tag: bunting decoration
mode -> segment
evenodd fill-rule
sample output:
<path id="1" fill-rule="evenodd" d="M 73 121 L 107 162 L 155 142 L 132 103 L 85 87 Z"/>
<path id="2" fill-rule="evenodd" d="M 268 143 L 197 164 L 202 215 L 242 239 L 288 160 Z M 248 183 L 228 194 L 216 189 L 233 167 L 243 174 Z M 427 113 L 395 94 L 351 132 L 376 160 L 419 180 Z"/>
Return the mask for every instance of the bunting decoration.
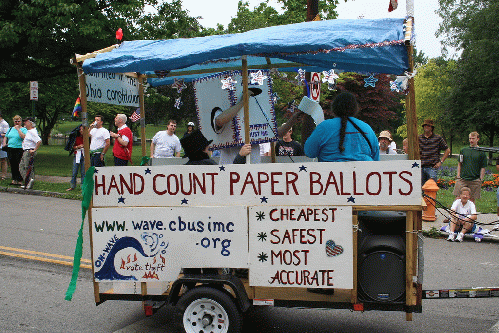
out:
<path id="1" fill-rule="evenodd" d="M 370 78 L 364 78 L 365 83 L 364 86 L 365 87 L 366 87 L 370 86 L 374 88 L 376 83 L 379 80 L 375 78 L 374 77 L 372 73 L 369 77 Z"/>
<path id="2" fill-rule="evenodd" d="M 334 69 L 332 69 L 328 71 L 323 71 L 322 74 L 323 75 L 322 82 L 327 82 L 328 84 L 328 89 L 331 90 L 335 90 L 336 88 L 336 84 L 335 80 L 339 78 L 339 76 L 335 73 Z"/>
<path id="3" fill-rule="evenodd" d="M 298 81 L 298 85 L 303 85 L 305 82 L 305 75 L 306 71 L 300 68 L 298 71 L 298 75 L 294 78 Z"/>
<path id="4" fill-rule="evenodd" d="M 250 83 L 253 84 L 263 85 L 263 81 L 268 78 L 266 77 L 268 76 L 263 75 L 261 70 L 260 70 L 255 73 L 250 73 L 251 78 Z"/>
<path id="5" fill-rule="evenodd" d="M 180 97 L 176 99 L 175 102 L 174 107 L 178 109 L 180 109 L 181 105 L 183 104 Z"/>
<path id="6" fill-rule="evenodd" d="M 184 79 L 174 79 L 174 83 L 172 84 L 172 88 L 175 88 L 177 91 L 177 93 L 181 93 L 183 90 L 187 88 L 187 87 L 184 82 Z"/>
<path id="7" fill-rule="evenodd" d="M 81 100 L 80 102 L 80 97 L 78 97 L 75 103 L 74 108 L 72 113 L 72 117 L 78 117 L 80 112 L 82 111 Z"/>
<path id="8" fill-rule="evenodd" d="M 221 80 L 222 84 L 222 89 L 234 90 L 236 89 L 235 85 L 237 82 L 238 81 L 234 81 L 231 76 L 230 76 L 225 79 L 223 79 Z"/>

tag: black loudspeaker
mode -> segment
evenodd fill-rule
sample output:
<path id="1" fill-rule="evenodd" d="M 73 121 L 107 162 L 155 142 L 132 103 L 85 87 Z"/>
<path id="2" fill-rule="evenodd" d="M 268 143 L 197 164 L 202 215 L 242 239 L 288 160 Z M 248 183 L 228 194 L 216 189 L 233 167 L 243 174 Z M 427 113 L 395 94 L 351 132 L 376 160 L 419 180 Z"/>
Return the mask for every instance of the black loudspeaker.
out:
<path id="1" fill-rule="evenodd" d="M 405 239 L 406 213 L 389 211 L 363 211 L 358 213 L 359 230 L 358 235 L 358 297 L 360 301 L 383 303 L 405 303 L 405 254 L 406 250 Z"/>

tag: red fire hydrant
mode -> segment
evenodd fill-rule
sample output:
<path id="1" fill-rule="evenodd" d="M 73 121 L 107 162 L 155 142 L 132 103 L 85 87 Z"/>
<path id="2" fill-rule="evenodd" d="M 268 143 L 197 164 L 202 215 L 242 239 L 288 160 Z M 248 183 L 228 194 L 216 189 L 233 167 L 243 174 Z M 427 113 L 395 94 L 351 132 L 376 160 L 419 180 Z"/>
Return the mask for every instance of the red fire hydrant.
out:
<path id="1" fill-rule="evenodd" d="M 429 179 L 423 186 L 422 188 L 425 194 L 431 198 L 433 199 L 430 199 L 425 197 L 424 199 L 427 206 L 422 215 L 422 219 L 426 221 L 434 221 L 436 220 L 435 213 L 435 204 L 436 194 L 439 189 L 438 185 L 436 183 L 433 179 Z"/>

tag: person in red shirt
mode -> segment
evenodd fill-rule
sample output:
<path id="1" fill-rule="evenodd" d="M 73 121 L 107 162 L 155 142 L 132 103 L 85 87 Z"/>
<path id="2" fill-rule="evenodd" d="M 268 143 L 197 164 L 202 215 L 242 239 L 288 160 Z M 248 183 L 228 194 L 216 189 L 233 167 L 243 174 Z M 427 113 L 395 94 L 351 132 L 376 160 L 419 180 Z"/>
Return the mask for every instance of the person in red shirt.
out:
<path id="1" fill-rule="evenodd" d="M 131 161 L 131 157 L 133 145 L 133 135 L 130 129 L 126 124 L 127 116 L 123 114 L 117 114 L 115 118 L 115 124 L 118 130 L 117 133 L 110 132 L 110 136 L 115 139 L 113 150 L 114 160 L 115 166 L 124 166 L 128 165 L 128 161 Z"/>

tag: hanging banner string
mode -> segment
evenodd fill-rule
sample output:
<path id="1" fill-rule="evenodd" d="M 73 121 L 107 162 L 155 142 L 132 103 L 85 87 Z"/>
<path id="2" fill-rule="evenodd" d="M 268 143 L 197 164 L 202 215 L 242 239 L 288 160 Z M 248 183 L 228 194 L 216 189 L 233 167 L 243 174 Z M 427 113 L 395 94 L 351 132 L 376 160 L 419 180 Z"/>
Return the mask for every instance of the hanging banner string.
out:
<path id="1" fill-rule="evenodd" d="M 76 288 L 76 284 L 80 268 L 80 264 L 82 255 L 83 247 L 83 234 L 84 222 L 86 214 L 89 208 L 92 197 L 94 186 L 94 179 L 95 167 L 93 166 L 87 170 L 82 187 L 82 220 L 80 228 L 78 232 L 78 236 L 76 244 L 74 256 L 72 277 L 66 292 L 65 300 L 71 301 Z"/>

